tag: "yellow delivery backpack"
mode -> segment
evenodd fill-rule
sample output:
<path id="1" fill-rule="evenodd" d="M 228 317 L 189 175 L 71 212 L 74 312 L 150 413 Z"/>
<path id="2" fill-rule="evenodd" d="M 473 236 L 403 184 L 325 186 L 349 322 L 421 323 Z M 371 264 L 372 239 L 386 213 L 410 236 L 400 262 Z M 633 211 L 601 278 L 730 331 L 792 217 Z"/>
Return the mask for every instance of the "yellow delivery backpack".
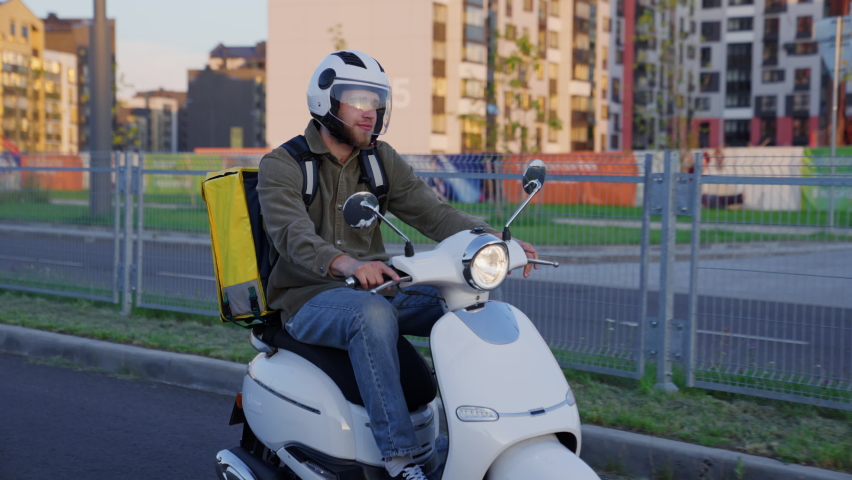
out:
<path id="1" fill-rule="evenodd" d="M 258 168 L 237 167 L 209 173 L 202 184 L 202 198 L 206 201 L 210 226 L 212 252 L 220 311 L 220 319 L 224 322 L 243 322 L 248 325 L 266 322 L 269 315 L 276 313 L 267 306 L 265 288 L 271 269 L 269 262 L 269 244 L 264 229 L 256 189 L 258 178 Z"/>
<path id="2" fill-rule="evenodd" d="M 269 260 L 270 246 L 263 224 L 257 191 L 258 168 L 236 167 L 209 173 L 202 184 L 202 198 L 206 201 L 210 225 L 212 251 L 220 310 L 221 321 L 240 322 L 250 325 L 271 321 L 275 312 L 267 306 L 265 294 L 267 284 L 272 268 Z M 303 177 L 302 196 L 307 210 L 317 196 L 321 159 L 311 152 L 304 136 L 300 135 L 281 145 L 300 166 Z M 383 206 L 386 201 L 388 190 L 387 176 L 376 146 L 361 150 L 359 158 L 363 181 Z"/>

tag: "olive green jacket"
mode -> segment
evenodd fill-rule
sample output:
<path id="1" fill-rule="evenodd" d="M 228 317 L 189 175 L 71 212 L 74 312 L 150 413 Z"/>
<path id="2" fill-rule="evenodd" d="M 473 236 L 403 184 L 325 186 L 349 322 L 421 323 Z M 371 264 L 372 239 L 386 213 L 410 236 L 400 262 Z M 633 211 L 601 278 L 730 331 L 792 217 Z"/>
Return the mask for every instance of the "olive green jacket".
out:
<path id="1" fill-rule="evenodd" d="M 265 227 L 272 246 L 271 259 L 274 265 L 267 288 L 267 302 L 272 309 L 281 310 L 285 320 L 294 315 L 306 302 L 323 291 L 343 286 L 344 278 L 336 277 L 329 272 L 332 261 L 343 253 L 362 261 L 388 261 L 378 221 L 363 229 L 352 229 L 343 221 L 342 208 L 347 198 L 355 192 L 370 190 L 362 181 L 357 148 L 342 165 L 331 153 L 323 141 L 316 124 L 312 121 L 304 132 L 309 148 L 320 159 L 319 184 L 316 197 L 307 212 L 302 195 L 303 179 L 301 168 L 285 149 L 279 147 L 264 156 L 260 164 L 258 191 Z M 462 230 L 481 226 L 493 231 L 483 222 L 442 202 L 423 179 L 415 175 L 413 168 L 386 142 L 378 142 L 378 151 L 385 168 L 389 189 L 385 209 L 432 240 L 440 241 Z"/>

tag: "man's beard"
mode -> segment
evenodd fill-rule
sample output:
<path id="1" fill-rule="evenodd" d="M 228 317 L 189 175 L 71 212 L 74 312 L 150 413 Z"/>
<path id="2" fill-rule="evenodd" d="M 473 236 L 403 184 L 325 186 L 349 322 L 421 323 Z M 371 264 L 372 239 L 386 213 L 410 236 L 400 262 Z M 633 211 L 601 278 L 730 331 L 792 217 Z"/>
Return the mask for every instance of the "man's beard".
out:
<path id="1" fill-rule="evenodd" d="M 370 145 L 372 137 L 372 132 L 368 132 L 356 127 L 341 122 L 342 129 L 340 138 L 341 142 L 355 147 L 360 149 L 364 149 Z"/>

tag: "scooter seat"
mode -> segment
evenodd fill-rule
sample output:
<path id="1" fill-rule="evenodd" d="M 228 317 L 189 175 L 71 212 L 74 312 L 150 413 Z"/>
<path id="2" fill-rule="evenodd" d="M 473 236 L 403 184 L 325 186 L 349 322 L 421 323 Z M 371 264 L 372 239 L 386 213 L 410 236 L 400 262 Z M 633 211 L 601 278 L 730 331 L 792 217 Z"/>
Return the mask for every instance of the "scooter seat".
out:
<path id="1" fill-rule="evenodd" d="M 357 405 L 365 406 L 360 393 L 348 352 L 339 349 L 302 343 L 293 338 L 284 328 L 272 332 L 268 331 L 263 334 L 263 341 L 278 348 L 285 349 L 304 358 L 319 368 L 331 378 L 340 389 L 347 401 Z M 432 401 L 437 396 L 437 384 L 431 368 L 422 356 L 407 339 L 400 335 L 397 346 L 400 363 L 400 379 L 408 409 L 412 412 Z"/>

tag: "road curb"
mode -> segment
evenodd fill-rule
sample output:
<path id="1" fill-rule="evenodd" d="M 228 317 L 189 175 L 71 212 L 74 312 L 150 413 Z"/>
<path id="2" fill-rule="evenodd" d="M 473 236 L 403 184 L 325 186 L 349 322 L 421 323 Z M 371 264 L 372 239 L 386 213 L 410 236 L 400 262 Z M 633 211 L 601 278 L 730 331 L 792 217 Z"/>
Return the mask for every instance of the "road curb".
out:
<path id="1" fill-rule="evenodd" d="M 815 468 L 783 463 L 776 460 L 585 424 L 583 431 L 582 458 L 594 468 L 621 471 L 636 478 L 785 480 L 852 480 L 852 475 Z M 192 355 L 160 351 L 10 325 L 0 324 L 0 352 L 39 358 L 61 358 L 78 365 L 112 373 L 130 373 L 149 380 L 223 394 L 234 394 L 240 390 L 246 367 L 242 364 Z"/>

